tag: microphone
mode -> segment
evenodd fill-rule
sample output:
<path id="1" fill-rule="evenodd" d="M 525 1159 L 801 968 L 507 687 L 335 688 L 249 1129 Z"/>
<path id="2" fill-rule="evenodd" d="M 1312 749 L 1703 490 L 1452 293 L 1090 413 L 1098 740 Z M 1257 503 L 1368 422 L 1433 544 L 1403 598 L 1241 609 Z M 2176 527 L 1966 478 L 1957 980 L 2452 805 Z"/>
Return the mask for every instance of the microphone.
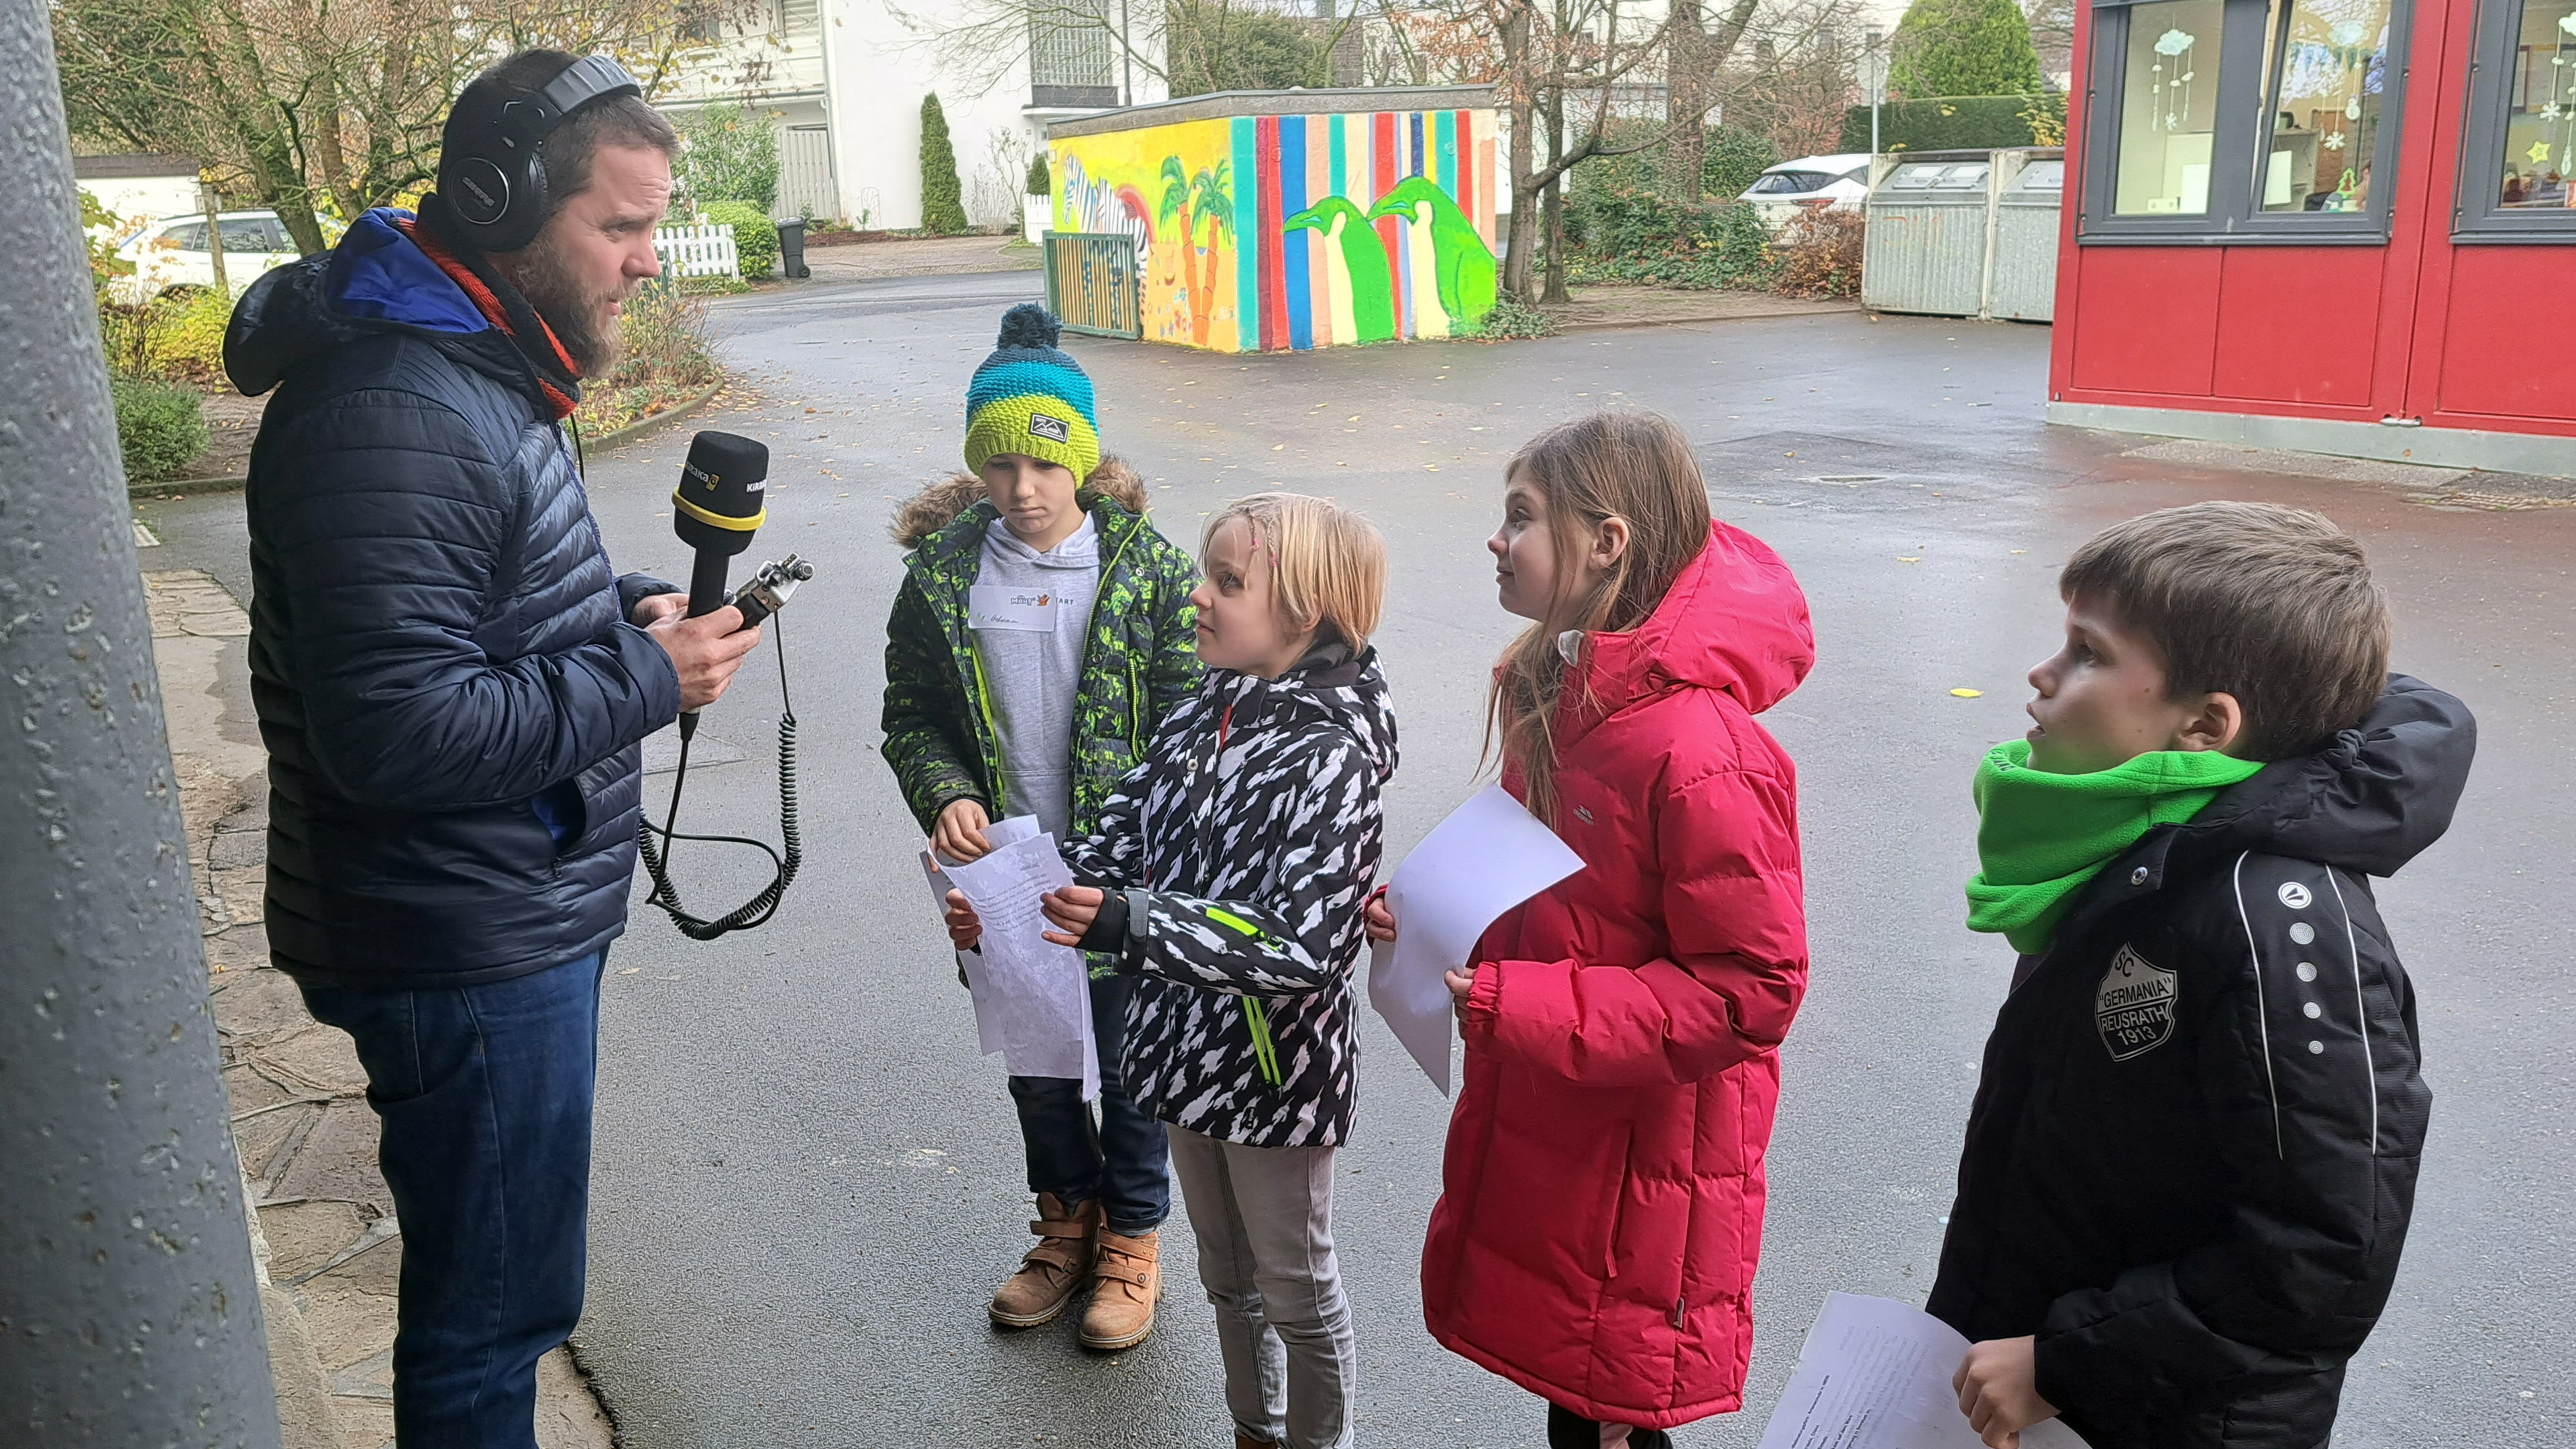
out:
<path id="1" fill-rule="evenodd" d="M 770 450 L 758 441 L 716 430 L 696 433 L 672 498 L 675 533 L 696 551 L 686 616 L 698 617 L 725 606 L 729 558 L 745 550 L 765 517 L 765 480 Z M 679 716 L 683 740 L 693 735 L 698 718 L 694 710 Z"/>

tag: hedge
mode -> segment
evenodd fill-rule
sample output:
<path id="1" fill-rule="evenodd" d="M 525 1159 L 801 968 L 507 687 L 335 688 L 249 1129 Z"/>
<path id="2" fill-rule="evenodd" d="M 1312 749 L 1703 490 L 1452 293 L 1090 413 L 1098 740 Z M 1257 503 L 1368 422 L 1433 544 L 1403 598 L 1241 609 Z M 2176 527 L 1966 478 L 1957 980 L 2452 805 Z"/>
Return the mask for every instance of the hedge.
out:
<path id="1" fill-rule="evenodd" d="M 210 438 L 202 416 L 203 395 L 193 388 L 151 381 L 119 378 L 111 381 L 116 424 L 128 483 L 147 484 L 168 477 L 204 452 Z"/>
<path id="2" fill-rule="evenodd" d="M 1878 109 L 1881 151 L 1975 149 L 2037 145 L 2030 114 L 2045 112 L 2053 97 L 2034 95 L 1952 97 L 1884 102 Z M 1858 104 L 1847 110 L 1840 141 L 1843 152 L 1860 153 L 1870 151 L 1872 107 Z"/>
<path id="3" fill-rule="evenodd" d="M 701 215 L 707 224 L 732 225 L 741 273 L 745 278 L 764 278 L 773 275 L 781 252 L 775 225 L 760 206 L 744 201 L 716 201 L 701 207 Z"/>

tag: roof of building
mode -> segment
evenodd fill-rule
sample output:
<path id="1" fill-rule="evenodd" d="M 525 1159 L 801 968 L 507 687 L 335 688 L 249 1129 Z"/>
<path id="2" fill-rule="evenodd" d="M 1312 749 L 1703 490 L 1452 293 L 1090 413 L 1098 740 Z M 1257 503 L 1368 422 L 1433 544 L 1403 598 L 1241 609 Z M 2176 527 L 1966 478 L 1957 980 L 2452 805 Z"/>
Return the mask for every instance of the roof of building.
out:
<path id="1" fill-rule="evenodd" d="M 1489 84 L 1416 87 L 1364 87 L 1222 92 L 1104 111 L 1047 125 L 1048 138 L 1057 139 L 1208 119 L 1261 115 L 1299 115 L 1485 108 L 1495 104 L 1495 87 Z"/>
<path id="2" fill-rule="evenodd" d="M 194 181 L 202 171 L 197 157 L 176 153 L 126 153 L 105 155 L 77 155 L 73 158 L 75 178 L 83 180 L 119 178 L 182 177 Z"/>

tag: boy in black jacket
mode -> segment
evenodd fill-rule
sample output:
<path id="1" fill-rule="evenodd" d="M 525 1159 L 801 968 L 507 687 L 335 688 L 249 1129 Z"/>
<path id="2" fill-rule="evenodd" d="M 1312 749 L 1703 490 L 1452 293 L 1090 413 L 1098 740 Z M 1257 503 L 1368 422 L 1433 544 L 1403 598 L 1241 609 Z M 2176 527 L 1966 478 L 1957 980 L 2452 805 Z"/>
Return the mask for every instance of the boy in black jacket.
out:
<path id="1" fill-rule="evenodd" d="M 2388 613 L 2357 543 L 2320 515 L 2262 504 L 2208 503 L 2154 513 L 2105 530 L 2063 570 L 2066 647 L 2034 669 L 2029 736 L 1991 751 L 1976 777 L 1982 871 L 1969 885 L 1971 928 L 1999 932 L 2024 954 L 1988 1045 L 1930 1310 L 1974 1343 L 1955 1376 L 1962 1409 L 1987 1445 L 2013 1449 L 2026 1426 L 2059 1415 L 2098 1449 L 2325 1445 L 2348 1361 L 2375 1325 L 2398 1265 L 2431 1098 L 2419 1075 L 2414 996 L 2374 905 L 2368 877 L 2389 875 L 2443 834 L 2466 781 L 2475 724 L 2459 701 L 2387 669 Z"/>

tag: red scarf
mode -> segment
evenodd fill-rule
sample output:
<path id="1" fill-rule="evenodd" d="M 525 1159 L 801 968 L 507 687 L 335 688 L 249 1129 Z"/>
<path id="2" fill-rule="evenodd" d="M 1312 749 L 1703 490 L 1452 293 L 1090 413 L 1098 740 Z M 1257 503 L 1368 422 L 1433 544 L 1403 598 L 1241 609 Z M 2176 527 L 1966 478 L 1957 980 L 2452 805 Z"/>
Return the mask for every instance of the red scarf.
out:
<path id="1" fill-rule="evenodd" d="M 457 284 L 489 322 L 524 348 L 526 344 L 509 322 L 506 308 L 488 285 L 439 241 L 433 230 L 412 217 L 395 217 L 393 225 Z M 538 382 L 558 422 L 571 414 L 577 405 L 577 398 L 559 387 L 539 369 Z M 565 375 L 576 380 L 582 376 L 580 369 L 542 318 L 536 319 L 544 345 Z"/>

